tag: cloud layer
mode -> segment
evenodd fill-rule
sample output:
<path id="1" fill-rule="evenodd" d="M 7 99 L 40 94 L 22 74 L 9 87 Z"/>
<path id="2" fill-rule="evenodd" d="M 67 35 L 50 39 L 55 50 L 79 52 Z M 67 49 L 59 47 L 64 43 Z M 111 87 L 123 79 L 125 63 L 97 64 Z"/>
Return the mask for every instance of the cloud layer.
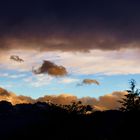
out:
<path id="1" fill-rule="evenodd" d="M 23 49 L 30 50 L 28 49 L 43 51 L 53 50 L 70 51 L 88 51 L 92 49 L 111 50 L 118 50 L 122 48 L 139 48 L 140 40 L 139 42 L 140 34 L 140 18 L 139 14 L 140 10 L 140 1 L 123 1 L 119 0 L 115 2 L 110 0 L 104 1 L 99 1 L 97 0 L 93 1 L 89 0 L 75 1 L 72 0 L 67 2 L 63 0 L 59 1 L 55 0 L 51 1 L 40 1 L 36 2 L 32 0 L 27 3 L 25 1 L 20 3 L 16 0 L 16 2 L 2 2 L 0 6 L 0 26 L 0 50 L 17 49 Z"/>
<path id="2" fill-rule="evenodd" d="M 30 72 L 30 74 L 32 70 L 32 66 L 38 67 L 42 64 L 42 60 L 47 60 L 54 63 L 55 65 L 56 63 L 58 67 L 61 66 L 65 66 L 66 71 L 70 74 L 68 75 L 75 74 L 79 74 L 83 75 L 92 74 L 116 75 L 121 74 L 140 74 L 140 66 L 138 65 L 140 57 L 139 54 L 139 50 L 137 49 L 129 49 L 125 50 L 115 51 L 110 51 L 92 50 L 92 51 L 88 53 L 80 52 L 75 53 L 71 52 L 62 52 L 58 51 L 52 52 L 45 52 L 31 51 L 33 52 L 22 50 L 15 50 L 5 53 L 4 51 L 0 51 L 1 55 L 0 60 L 0 64 L 1 74 L 3 73 L 2 71 L 10 70 L 13 71 L 13 70 L 17 72 Z M 26 61 L 23 63 L 18 63 L 10 60 L 9 57 L 13 54 L 18 55 Z"/>
<path id="3" fill-rule="evenodd" d="M 42 102 L 50 102 L 56 104 L 63 104 L 61 105 L 71 104 L 73 101 L 76 102 L 80 100 L 83 104 L 87 105 L 91 105 L 94 109 L 100 110 L 117 109 L 119 108 L 121 104 L 118 101 L 122 99 L 127 92 L 112 92 L 114 93 L 103 95 L 105 96 L 100 96 L 98 99 L 90 97 L 77 98 L 76 96 L 69 94 L 51 95 L 47 95 L 43 97 L 41 97 L 37 99 L 32 99 L 31 97 L 25 96 L 21 96 L 23 95 L 17 96 L 16 94 L 9 92 L 6 90 L 2 88 L 0 88 L 0 101 L 2 100 L 6 100 L 12 103 L 12 104 L 29 103 L 34 103 L 39 101 Z"/>

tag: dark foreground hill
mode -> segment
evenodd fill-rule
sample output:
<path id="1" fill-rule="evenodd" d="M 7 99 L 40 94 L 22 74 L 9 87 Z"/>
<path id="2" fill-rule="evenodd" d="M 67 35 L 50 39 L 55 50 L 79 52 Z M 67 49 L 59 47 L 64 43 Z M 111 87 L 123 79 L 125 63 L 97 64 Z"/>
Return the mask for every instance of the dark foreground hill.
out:
<path id="1" fill-rule="evenodd" d="M 88 115 L 75 112 L 70 112 L 67 110 L 55 105 L 45 103 L 25 104 L 21 104 L 13 106 L 8 102 L 2 101 L 0 104 L 0 139 L 3 140 L 7 139 L 20 140 L 32 139 L 45 140 L 72 140 L 76 139 L 78 140 L 82 139 L 89 140 L 118 140 L 133 139 L 131 140 L 139 139 L 140 114 L 140 112 L 124 112 L 113 110 L 101 112 L 97 111 Z"/>

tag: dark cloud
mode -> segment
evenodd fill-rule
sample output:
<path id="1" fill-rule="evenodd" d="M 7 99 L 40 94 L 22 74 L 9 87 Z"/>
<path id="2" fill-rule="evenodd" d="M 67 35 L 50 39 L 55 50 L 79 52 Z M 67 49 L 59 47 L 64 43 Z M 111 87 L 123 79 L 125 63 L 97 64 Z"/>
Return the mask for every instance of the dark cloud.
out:
<path id="1" fill-rule="evenodd" d="M 37 70 L 33 70 L 33 71 L 35 74 L 39 74 L 46 73 L 52 76 L 63 76 L 67 75 L 67 71 L 65 67 L 61 66 L 59 66 L 55 64 L 52 62 L 45 60 L 44 59 L 42 66 L 41 64 L 41 68 L 40 66 Z"/>
<path id="2" fill-rule="evenodd" d="M 77 84 L 77 86 L 89 85 L 93 84 L 100 85 L 100 84 L 97 80 L 93 79 L 83 79 L 83 81 L 82 82 Z"/>
<path id="3" fill-rule="evenodd" d="M 97 80 L 93 79 L 84 79 L 82 82 L 82 84 L 90 84 L 88 85 L 92 84 L 96 84 L 99 85 L 100 84 Z"/>
<path id="4" fill-rule="evenodd" d="M 16 0 L 15 2 L 11 1 L 1 2 L 0 7 L 0 48 L 5 50 L 10 49 L 17 48 L 45 50 L 51 50 L 74 51 L 88 51 L 92 49 L 113 50 L 124 48 L 139 48 L 140 40 L 139 42 L 140 34 L 140 1 L 135 1 L 129 0 L 125 1 L 119 0 L 115 1 L 109 0 L 101 0 L 103 1 L 95 0 L 70 0 L 66 1 L 62 0 L 59 1 L 55 0 L 49 0 L 35 1 L 31 0 L 30 2 Z"/>
<path id="5" fill-rule="evenodd" d="M 16 55 L 12 55 L 11 54 L 10 59 L 21 63 L 22 62 L 23 62 L 25 61 L 18 56 Z"/>

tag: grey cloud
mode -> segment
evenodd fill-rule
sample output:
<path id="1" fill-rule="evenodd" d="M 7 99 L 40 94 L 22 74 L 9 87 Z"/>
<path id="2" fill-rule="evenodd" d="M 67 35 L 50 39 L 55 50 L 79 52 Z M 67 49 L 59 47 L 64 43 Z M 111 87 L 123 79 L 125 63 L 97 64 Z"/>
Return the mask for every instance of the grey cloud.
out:
<path id="1" fill-rule="evenodd" d="M 0 6 L 0 26 L 0 49 L 24 49 L 29 50 L 29 49 L 45 51 L 51 50 L 70 51 L 88 51 L 92 49 L 111 50 L 117 50 L 123 48 L 139 48 L 140 40 L 139 42 L 140 34 L 140 15 L 139 17 L 140 9 L 140 1 L 121 1 L 119 0 L 116 2 L 108 0 L 108 2 L 104 1 L 74 1 L 64 2 L 66 1 L 59 2 L 56 0 L 54 2 L 48 1 L 39 2 L 35 2 L 31 0 L 31 1 L 27 3 L 25 2 L 21 4 L 10 2 L 8 4 L 3 2 Z"/>

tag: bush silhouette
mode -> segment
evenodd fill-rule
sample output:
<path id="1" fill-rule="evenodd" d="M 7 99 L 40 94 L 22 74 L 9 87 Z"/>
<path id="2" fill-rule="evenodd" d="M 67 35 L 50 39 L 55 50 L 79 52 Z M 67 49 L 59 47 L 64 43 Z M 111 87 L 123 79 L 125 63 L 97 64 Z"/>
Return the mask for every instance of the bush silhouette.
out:
<path id="1" fill-rule="evenodd" d="M 82 114 L 86 114 L 86 112 L 91 111 L 92 111 L 93 108 L 89 105 L 83 105 L 81 101 L 77 101 L 79 102 L 72 102 L 72 104 L 70 105 L 64 105 L 63 108 L 67 110 L 69 113 Z"/>
<path id="2" fill-rule="evenodd" d="M 0 101 L 0 113 L 9 113 L 7 112 L 12 111 L 13 107 L 11 103 L 3 100 L 4 101 Z"/>

